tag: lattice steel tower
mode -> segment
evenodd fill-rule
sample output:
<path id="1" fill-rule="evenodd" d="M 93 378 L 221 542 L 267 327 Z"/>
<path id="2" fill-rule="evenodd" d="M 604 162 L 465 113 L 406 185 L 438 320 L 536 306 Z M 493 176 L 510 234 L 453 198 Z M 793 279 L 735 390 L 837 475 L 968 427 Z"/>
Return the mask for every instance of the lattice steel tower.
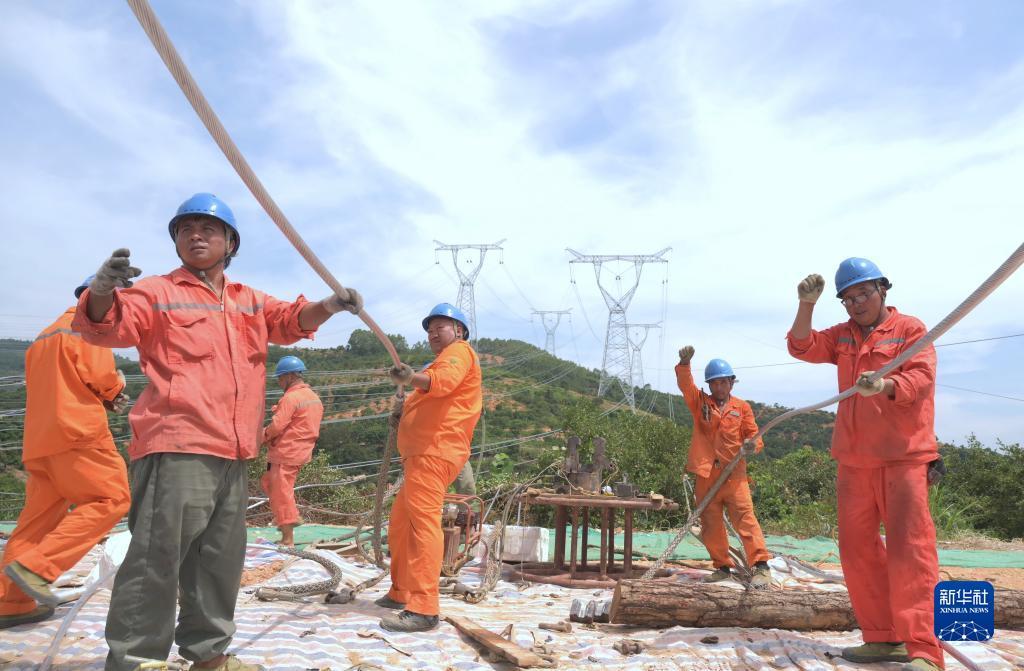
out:
<path id="1" fill-rule="evenodd" d="M 548 311 L 532 310 L 532 314 L 541 316 L 541 322 L 545 330 L 546 336 L 544 349 L 553 356 L 556 356 L 555 333 L 559 325 L 563 315 L 570 315 L 571 320 L 571 309 L 555 311 L 550 310 Z M 549 324 L 548 315 L 553 316 L 554 324 Z"/>
<path id="2" fill-rule="evenodd" d="M 627 332 L 627 336 L 631 349 L 631 362 L 632 386 L 635 388 L 643 388 L 644 384 L 644 380 L 643 367 L 641 353 L 644 345 L 649 334 L 650 329 L 655 328 L 661 328 L 661 325 L 656 323 L 638 324 L 631 323 L 626 325 Z M 642 329 L 642 334 L 631 337 L 630 332 L 633 329 Z"/>
<path id="3" fill-rule="evenodd" d="M 569 264 L 584 263 L 593 264 L 598 286 L 607 305 L 609 313 L 598 394 L 603 395 L 613 381 L 617 381 L 630 408 L 635 411 L 635 399 L 632 376 L 632 354 L 627 329 L 626 311 L 638 287 L 643 266 L 647 263 L 668 263 L 663 257 L 672 248 L 668 247 L 651 255 L 585 255 L 571 249 L 566 250 L 574 257 Z M 631 263 L 635 274 L 630 287 L 623 289 L 623 273 L 615 274 L 616 288 L 614 294 L 602 284 L 602 265 L 612 262 Z"/>
<path id="4" fill-rule="evenodd" d="M 492 250 L 503 251 L 501 246 L 505 239 L 492 244 L 470 244 L 448 245 L 436 240 L 435 257 L 435 263 L 438 263 L 437 252 L 444 251 L 450 251 L 455 269 L 460 282 L 456 304 L 466 315 L 469 321 L 470 339 L 475 342 L 478 337 L 475 308 L 474 283 L 482 268 L 484 259 L 487 252 Z M 466 273 L 459 264 L 459 253 L 464 250 L 478 250 L 478 257 L 474 268 Z M 468 264 L 473 264 L 472 258 L 464 260 Z"/>

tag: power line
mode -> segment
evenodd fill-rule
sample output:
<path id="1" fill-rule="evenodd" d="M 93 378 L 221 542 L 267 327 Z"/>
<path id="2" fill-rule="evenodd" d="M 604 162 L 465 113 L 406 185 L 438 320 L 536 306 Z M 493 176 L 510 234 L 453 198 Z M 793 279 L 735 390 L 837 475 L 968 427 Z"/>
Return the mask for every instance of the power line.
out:
<path id="1" fill-rule="evenodd" d="M 1014 338 L 1024 336 L 1024 333 L 1017 333 L 1008 335 L 985 338 L 961 341 L 949 343 L 944 343 L 935 345 L 936 348 L 957 345 L 997 340 Z"/>
<path id="2" fill-rule="evenodd" d="M 533 305 L 529 299 L 520 287 L 509 270 L 507 264 L 501 264 L 506 274 L 519 294 L 527 304 L 531 311 L 535 311 Z"/>
<path id="3" fill-rule="evenodd" d="M 1021 402 L 1024 402 L 1024 398 L 1013 397 L 975 390 L 946 384 L 936 383 L 937 386 L 983 395 L 1009 400 Z"/>

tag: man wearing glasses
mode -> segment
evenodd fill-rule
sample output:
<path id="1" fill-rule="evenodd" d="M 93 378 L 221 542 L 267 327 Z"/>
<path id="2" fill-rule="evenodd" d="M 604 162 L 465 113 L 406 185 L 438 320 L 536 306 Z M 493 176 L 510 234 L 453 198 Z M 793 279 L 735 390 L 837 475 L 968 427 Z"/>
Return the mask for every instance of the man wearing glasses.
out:
<path id="1" fill-rule="evenodd" d="M 921 321 L 885 304 L 891 284 L 873 261 L 851 257 L 841 263 L 835 277 L 837 294 L 851 319 L 821 331 L 812 330 L 812 312 L 826 284 L 822 275 L 810 275 L 798 284 L 799 308 L 787 338 L 790 354 L 806 362 L 836 364 L 840 390 L 856 385 L 858 393 L 840 402 L 830 451 L 838 464 L 837 486 L 840 557 L 851 603 L 866 644 L 842 650 L 844 659 L 855 662 L 910 662 L 903 668 L 922 671 L 943 668 L 943 655 L 933 631 L 933 590 L 939 578 L 935 531 L 928 505 L 929 464 L 939 459 L 934 431 L 934 388 L 937 362 L 934 347 L 928 346 L 888 376 L 871 383 L 868 378 L 925 335 L 927 330 Z M 885 525 L 885 542 L 879 535 L 879 524 Z"/>

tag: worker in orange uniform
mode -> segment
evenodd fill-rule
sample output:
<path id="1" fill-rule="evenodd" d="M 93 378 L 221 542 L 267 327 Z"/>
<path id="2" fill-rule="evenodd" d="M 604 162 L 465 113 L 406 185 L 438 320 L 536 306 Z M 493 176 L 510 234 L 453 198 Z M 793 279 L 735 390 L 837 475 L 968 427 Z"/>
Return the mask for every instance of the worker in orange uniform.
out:
<path id="1" fill-rule="evenodd" d="M 288 355 L 277 363 L 275 374 L 278 384 L 284 391 L 282 398 L 273 408 L 272 422 L 264 429 L 262 443 L 268 446 L 267 470 L 261 479 L 261 485 L 268 498 L 275 522 L 282 534 L 280 545 L 294 547 L 294 527 L 301 523 L 294 495 L 295 482 L 301 467 L 310 461 L 320 430 L 324 409 L 321 399 L 304 380 L 302 376 L 306 369 L 304 362 L 297 357 Z"/>
<path id="2" fill-rule="evenodd" d="M 469 332 L 466 319 L 459 309 L 445 302 L 434 307 L 422 322 L 435 360 L 419 374 L 406 364 L 391 368 L 391 377 L 398 384 L 412 386 L 413 390 L 405 400 L 396 441 L 404 469 L 404 480 L 393 505 L 388 532 L 388 541 L 391 557 L 391 588 L 387 595 L 376 600 L 377 605 L 402 611 L 381 620 L 381 626 L 391 631 L 406 632 L 427 631 L 437 626 L 439 611 L 439 579 L 443 558 L 443 536 L 441 516 L 444 495 L 469 459 L 471 439 L 482 410 L 482 373 L 478 357 L 468 342 Z"/>
<path id="3" fill-rule="evenodd" d="M 851 257 L 840 264 L 836 274 L 836 292 L 851 319 L 822 331 L 812 330 L 812 313 L 826 283 L 820 275 L 810 275 L 798 284 L 799 307 L 787 340 L 790 354 L 806 362 L 836 364 L 840 390 L 856 386 L 859 393 L 839 402 L 830 453 L 838 463 L 837 491 L 840 556 L 850 600 L 866 644 L 842 650 L 844 659 L 865 663 L 884 661 L 909 662 L 904 668 L 923 670 L 943 668 L 943 654 L 933 631 L 933 592 L 938 579 L 936 536 L 928 505 L 929 463 L 939 460 L 934 425 L 936 354 L 931 344 L 886 377 L 872 382 L 870 377 L 927 333 L 922 322 L 885 304 L 891 284 L 873 261 Z M 880 522 L 886 528 L 884 543 L 879 533 Z"/>
<path id="4" fill-rule="evenodd" d="M 122 410 L 126 402 L 124 377 L 117 371 L 111 350 L 88 344 L 71 328 L 76 309 L 72 306 L 40 334 L 28 348 L 25 359 L 26 404 L 22 461 L 28 477 L 25 504 L 3 554 L 4 573 L 0 576 L 0 629 L 49 618 L 60 601 L 50 585 L 94 547 L 129 510 L 129 492 L 124 459 L 118 454 L 108 425 L 105 406 Z M 86 287 L 88 280 L 75 290 L 76 299 Z"/>
<path id="5" fill-rule="evenodd" d="M 759 432 L 749 403 L 731 394 L 736 378 L 730 365 L 722 359 L 712 359 L 705 368 L 705 381 L 712 393 L 708 394 L 694 384 L 690 363 L 695 351 L 691 345 L 679 350 L 680 361 L 675 368 L 678 386 L 694 419 L 687 469 L 696 476 L 695 499 L 698 503 L 704 499 L 725 468 L 742 449 L 743 455 L 750 455 L 764 448 L 760 437 L 755 443 L 750 440 Z M 734 567 L 729 551 L 728 535 L 723 518 L 724 508 L 741 539 L 747 561 L 753 569 L 751 585 L 757 588 L 767 587 L 772 582 L 767 562 L 771 557 L 755 514 L 747 476 L 745 458 L 741 460 L 701 514 L 701 538 L 709 552 L 715 569 L 704 582 L 718 582 L 730 578 Z"/>
<path id="6" fill-rule="evenodd" d="M 133 438 L 129 446 L 132 503 L 128 518 L 132 540 L 114 583 L 105 631 L 108 644 L 107 671 L 127 671 L 137 666 L 127 657 L 165 660 L 174 641 L 183 657 L 194 662 L 190 668 L 226 671 L 253 671 L 264 668 L 225 653 L 235 631 L 234 616 L 246 545 L 247 461 L 257 456 L 264 408 L 268 341 L 284 345 L 312 336 L 317 327 L 339 311 L 359 312 L 363 301 L 354 289 L 313 303 L 302 297 L 290 303 L 228 279 L 224 273 L 240 246 L 239 228 L 228 205 L 210 193 L 198 193 L 184 202 L 167 226 L 182 266 L 165 275 L 148 277 L 131 286 L 141 271 L 131 266 L 128 249 L 118 249 L 101 267 L 80 301 L 74 325 L 88 342 L 109 347 L 136 347 L 149 383 L 129 415 Z"/>

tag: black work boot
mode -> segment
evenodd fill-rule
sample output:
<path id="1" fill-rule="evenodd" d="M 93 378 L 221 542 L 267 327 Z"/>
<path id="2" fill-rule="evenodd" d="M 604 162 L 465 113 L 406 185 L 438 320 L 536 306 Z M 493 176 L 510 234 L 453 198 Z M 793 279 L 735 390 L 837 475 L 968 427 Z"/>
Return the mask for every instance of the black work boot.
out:
<path id="1" fill-rule="evenodd" d="M 391 599 L 386 593 L 385 595 L 374 600 L 374 604 L 380 607 L 395 610 L 402 610 L 405 608 L 405 604 Z"/>
<path id="2" fill-rule="evenodd" d="M 385 617 L 380 620 L 380 626 L 388 631 L 399 632 L 419 632 L 433 630 L 438 624 L 440 618 L 436 615 L 430 616 L 416 613 L 406 610 L 399 611 L 399 613 Z"/>
<path id="3" fill-rule="evenodd" d="M 730 567 L 726 566 L 716 568 L 711 574 L 704 577 L 703 580 L 704 583 L 714 583 L 724 581 L 732 577 Z"/>
<path id="4" fill-rule="evenodd" d="M 753 573 L 750 584 L 751 587 L 757 589 L 763 589 L 771 586 L 771 576 L 770 569 L 767 562 L 762 561 L 755 564 L 753 568 Z"/>
<path id="5" fill-rule="evenodd" d="M 39 622 L 49 618 L 54 614 L 54 608 L 43 605 L 39 605 L 34 610 L 24 613 L 9 615 L 0 615 L 0 629 L 6 629 L 12 627 Z"/>
<path id="6" fill-rule="evenodd" d="M 22 591 L 41 605 L 54 608 L 60 604 L 60 599 L 51 589 L 51 582 L 26 568 L 19 562 L 15 561 L 4 567 L 4 572 Z"/>

